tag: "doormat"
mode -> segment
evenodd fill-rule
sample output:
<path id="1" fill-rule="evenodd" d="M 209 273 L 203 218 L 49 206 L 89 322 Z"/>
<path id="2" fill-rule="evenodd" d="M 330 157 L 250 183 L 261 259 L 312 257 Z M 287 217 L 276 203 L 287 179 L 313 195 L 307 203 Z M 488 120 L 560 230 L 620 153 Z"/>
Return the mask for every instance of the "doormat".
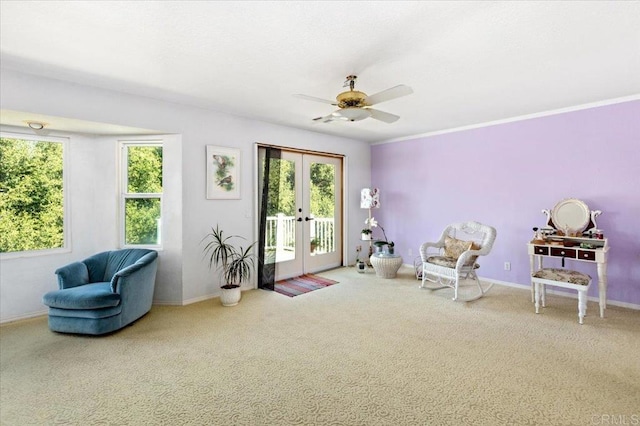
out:
<path id="1" fill-rule="evenodd" d="M 310 274 L 306 274 L 301 276 L 283 280 L 276 282 L 274 290 L 277 292 L 287 296 L 292 297 L 330 286 L 339 282 Z"/>

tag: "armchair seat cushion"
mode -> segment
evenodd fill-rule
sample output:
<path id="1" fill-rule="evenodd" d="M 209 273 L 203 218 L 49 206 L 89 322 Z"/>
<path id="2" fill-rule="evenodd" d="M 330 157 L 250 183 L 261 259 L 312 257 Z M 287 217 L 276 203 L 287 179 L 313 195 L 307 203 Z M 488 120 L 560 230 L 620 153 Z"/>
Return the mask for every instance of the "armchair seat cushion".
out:
<path id="1" fill-rule="evenodd" d="M 458 259 L 450 257 L 442 256 L 431 256 L 426 259 L 426 262 L 436 265 L 441 266 L 448 268 L 456 268 L 457 260 Z M 479 269 L 480 265 L 476 263 L 474 265 L 474 269 Z"/>
<path id="2" fill-rule="evenodd" d="M 49 317 L 60 317 L 72 319 L 72 318 L 85 319 L 99 319 L 112 317 L 121 314 L 122 310 L 122 304 L 112 307 L 96 309 L 73 309 L 49 308 Z"/>
<path id="3" fill-rule="evenodd" d="M 43 300 L 44 304 L 52 308 L 76 310 L 111 308 L 119 305 L 121 300 L 120 294 L 112 292 L 110 282 L 100 282 L 78 286 L 62 290 L 50 291 L 43 296 Z"/>

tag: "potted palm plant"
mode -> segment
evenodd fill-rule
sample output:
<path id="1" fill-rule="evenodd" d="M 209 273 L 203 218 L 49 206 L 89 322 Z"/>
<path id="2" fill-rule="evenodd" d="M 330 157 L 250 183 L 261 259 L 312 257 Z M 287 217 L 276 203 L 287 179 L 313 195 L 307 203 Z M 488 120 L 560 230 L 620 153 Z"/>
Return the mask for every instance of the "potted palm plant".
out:
<path id="1" fill-rule="evenodd" d="M 256 243 L 254 242 L 245 248 L 241 246 L 237 246 L 232 243 L 232 239 L 245 239 L 236 235 L 225 236 L 222 229 L 217 225 L 201 240 L 206 243 L 203 250 L 205 257 L 208 256 L 208 261 L 209 269 L 215 269 L 220 273 L 222 291 L 220 299 L 223 306 L 233 306 L 238 304 L 241 298 L 241 284 L 248 281 L 251 277 L 251 273 L 255 270 L 255 256 L 252 251 Z"/>

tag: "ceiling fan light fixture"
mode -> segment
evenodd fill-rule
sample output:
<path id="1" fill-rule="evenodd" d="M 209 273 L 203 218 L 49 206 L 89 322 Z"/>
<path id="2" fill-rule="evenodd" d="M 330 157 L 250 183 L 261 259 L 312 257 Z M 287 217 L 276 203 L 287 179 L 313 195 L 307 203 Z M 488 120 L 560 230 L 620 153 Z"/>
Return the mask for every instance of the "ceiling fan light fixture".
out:
<path id="1" fill-rule="evenodd" d="M 371 116 L 371 112 L 366 109 L 354 107 L 344 108 L 336 112 L 339 117 L 344 120 L 351 121 L 359 121 L 367 118 Z"/>
<path id="2" fill-rule="evenodd" d="M 355 90 L 355 81 L 358 77 L 354 75 L 348 75 L 344 87 L 348 86 L 350 90 L 338 94 L 335 102 L 317 97 L 299 94 L 293 96 L 308 100 L 331 104 L 339 107 L 339 109 L 324 117 L 316 117 L 312 121 L 327 123 L 333 121 L 359 121 L 370 118 L 387 123 L 392 123 L 398 120 L 399 116 L 375 109 L 369 108 L 379 103 L 389 101 L 413 93 L 413 91 L 409 86 L 399 85 L 382 91 L 370 96 L 363 92 Z"/>

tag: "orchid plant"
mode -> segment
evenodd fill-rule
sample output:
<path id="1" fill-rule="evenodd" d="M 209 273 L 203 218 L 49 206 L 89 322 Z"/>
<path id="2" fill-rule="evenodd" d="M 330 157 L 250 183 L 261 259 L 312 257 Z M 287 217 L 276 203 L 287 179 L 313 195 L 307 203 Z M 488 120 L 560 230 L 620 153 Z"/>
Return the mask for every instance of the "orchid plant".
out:
<path id="1" fill-rule="evenodd" d="M 387 245 L 390 247 L 394 247 L 394 243 L 393 241 L 389 241 L 387 237 L 384 229 L 373 216 L 365 220 L 365 224 L 367 224 L 370 228 L 379 227 L 383 234 L 384 238 L 384 240 L 376 240 L 373 244 L 377 246 L 382 246 Z"/>

